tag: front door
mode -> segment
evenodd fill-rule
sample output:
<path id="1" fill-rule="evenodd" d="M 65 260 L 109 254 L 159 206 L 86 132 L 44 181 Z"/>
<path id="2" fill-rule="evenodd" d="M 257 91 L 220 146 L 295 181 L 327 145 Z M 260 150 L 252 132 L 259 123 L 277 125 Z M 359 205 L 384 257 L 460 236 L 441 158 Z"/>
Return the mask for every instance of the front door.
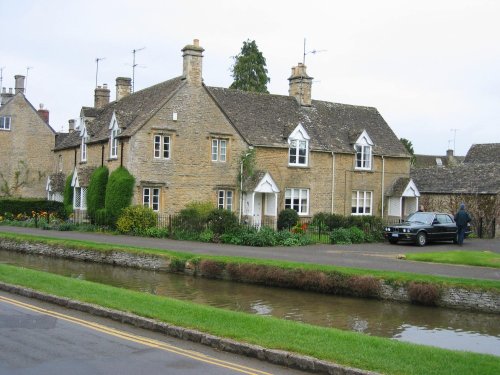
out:
<path id="1" fill-rule="evenodd" d="M 262 206 L 263 194 L 261 193 L 255 193 L 254 198 L 254 204 L 253 221 L 253 225 L 258 228 L 260 228 L 262 221 Z"/>

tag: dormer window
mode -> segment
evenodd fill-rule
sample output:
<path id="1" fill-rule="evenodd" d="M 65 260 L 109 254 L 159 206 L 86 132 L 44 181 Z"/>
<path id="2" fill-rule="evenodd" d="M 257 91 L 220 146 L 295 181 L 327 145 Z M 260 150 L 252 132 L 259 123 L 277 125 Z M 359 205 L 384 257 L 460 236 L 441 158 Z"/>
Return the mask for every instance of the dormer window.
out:
<path id="1" fill-rule="evenodd" d="M 109 126 L 110 134 L 110 159 L 116 159 L 118 156 L 118 140 L 117 138 L 120 132 L 120 129 L 114 113 L 113 114 L 112 119 Z"/>
<path id="2" fill-rule="evenodd" d="M 372 151 L 373 143 L 367 133 L 364 131 L 357 140 L 354 146 L 354 148 L 356 155 L 355 165 L 355 169 L 360 170 L 372 170 Z"/>
<path id="3" fill-rule="evenodd" d="M 289 147 L 289 155 L 288 159 L 289 166 L 308 166 L 308 152 L 309 142 L 310 138 L 305 130 L 300 123 L 290 135 L 288 139 Z"/>

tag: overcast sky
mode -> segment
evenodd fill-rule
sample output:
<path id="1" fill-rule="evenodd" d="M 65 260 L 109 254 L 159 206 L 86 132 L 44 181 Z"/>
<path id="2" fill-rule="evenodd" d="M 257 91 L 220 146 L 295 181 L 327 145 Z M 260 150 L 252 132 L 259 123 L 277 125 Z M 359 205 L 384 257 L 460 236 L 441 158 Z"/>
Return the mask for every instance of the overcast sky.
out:
<path id="1" fill-rule="evenodd" d="M 232 83 L 230 68 L 244 41 L 254 39 L 267 61 L 270 94 L 287 95 L 291 67 L 302 61 L 305 38 L 307 73 L 314 78 L 312 93 L 313 99 L 349 104 L 376 107 L 399 138 L 407 138 L 412 142 L 416 153 L 442 155 L 451 147 L 459 155 L 465 155 L 471 144 L 500 142 L 500 0 L 406 0 L 248 1 L 143 0 L 139 1 L 75 0 L 54 1 L 0 0 L 1 26 L 0 65 L 3 69 L 3 87 L 14 87 L 14 74 L 27 75 L 27 98 L 37 109 L 41 102 L 50 112 L 50 123 L 56 131 L 66 130 L 69 118 L 78 118 L 81 106 L 92 106 L 96 75 L 96 58 L 105 58 L 99 62 L 98 84 L 108 83 L 114 101 L 116 76 L 132 77 L 133 51 L 145 48 L 136 53 L 135 86 L 136 91 L 182 74 L 181 48 L 198 38 L 205 51 L 203 65 L 204 83 L 210 86 L 227 87 Z"/>

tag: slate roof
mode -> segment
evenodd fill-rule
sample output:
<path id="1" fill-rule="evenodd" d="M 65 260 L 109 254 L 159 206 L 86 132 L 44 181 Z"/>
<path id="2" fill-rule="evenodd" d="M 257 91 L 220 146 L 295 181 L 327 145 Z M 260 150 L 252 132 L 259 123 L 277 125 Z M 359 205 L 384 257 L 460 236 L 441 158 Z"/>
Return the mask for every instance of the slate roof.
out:
<path id="1" fill-rule="evenodd" d="M 447 166 L 452 167 L 461 164 L 464 160 L 465 157 L 461 156 L 455 156 L 449 157 L 446 155 L 429 155 L 415 154 L 415 162 L 412 168 L 424 168 L 436 166 Z M 438 165 L 437 159 L 441 160 L 442 165 Z"/>
<path id="2" fill-rule="evenodd" d="M 113 113 L 115 113 L 118 123 L 122 130 L 120 137 L 127 137 L 132 135 L 149 119 L 155 114 L 172 95 L 184 82 L 180 76 L 134 93 L 117 101 L 112 102 L 98 110 L 91 110 L 87 107 L 82 107 L 82 114 L 88 116 L 86 123 L 87 132 L 89 136 L 89 143 L 105 141 L 109 140 L 109 125 L 111 121 Z M 70 134 L 56 146 L 56 150 L 68 148 L 77 147 L 81 141 L 78 130 Z"/>
<path id="3" fill-rule="evenodd" d="M 294 97 L 247 92 L 222 88 L 206 87 L 242 136 L 251 144 L 257 146 L 267 146 L 288 147 L 287 138 L 300 122 L 311 138 L 310 145 L 313 150 L 347 153 L 354 153 L 352 135 L 366 130 L 368 134 L 374 143 L 373 153 L 380 155 L 401 156 L 408 157 L 407 152 L 395 134 L 375 108 L 349 105 L 313 100 L 310 107 L 300 106 Z"/>
<path id="4" fill-rule="evenodd" d="M 60 172 L 55 173 L 50 175 L 50 180 L 53 193 L 54 192 L 58 192 L 62 193 L 64 192 L 65 184 L 65 179 L 66 179 L 65 175 L 61 172 Z"/>
<path id="5" fill-rule="evenodd" d="M 467 163 L 490 163 L 494 162 L 496 163 L 500 163 L 500 143 L 492 143 L 488 144 L 473 144 L 467 153 L 464 162 Z"/>
<path id="6" fill-rule="evenodd" d="M 390 189 L 386 192 L 386 196 L 392 197 L 393 196 L 402 196 L 404 192 L 410 181 L 410 178 L 406 177 L 399 177 L 393 184 Z"/>
<path id="7" fill-rule="evenodd" d="M 425 193 L 482 194 L 498 194 L 500 191 L 500 163 L 476 164 L 468 163 L 464 163 L 453 168 L 436 168 L 436 167 L 416 169 L 412 169 L 410 175 L 421 193 Z"/>
<path id="8" fill-rule="evenodd" d="M 254 93 L 222 88 L 206 87 L 208 92 L 227 116 L 241 136 L 250 144 L 256 146 L 288 147 L 287 139 L 300 122 L 311 137 L 310 145 L 313 150 L 342 153 L 354 153 L 353 142 L 365 129 L 374 143 L 373 154 L 378 155 L 408 157 L 406 150 L 392 130 L 375 108 L 334 103 L 313 100 L 310 107 L 300 106 L 294 97 L 289 96 Z M 112 102 L 100 110 L 91 110 L 87 107 L 81 108 L 89 117 L 86 121 L 87 131 L 90 137 L 89 143 L 107 141 L 109 137 L 109 125 L 114 111 L 122 131 L 120 137 L 131 137 L 150 118 L 155 114 L 184 83 L 181 76 L 126 96 L 118 101 Z M 78 130 L 59 141 L 56 150 L 78 146 L 81 141 Z M 96 115 L 93 120 L 91 115 Z"/>

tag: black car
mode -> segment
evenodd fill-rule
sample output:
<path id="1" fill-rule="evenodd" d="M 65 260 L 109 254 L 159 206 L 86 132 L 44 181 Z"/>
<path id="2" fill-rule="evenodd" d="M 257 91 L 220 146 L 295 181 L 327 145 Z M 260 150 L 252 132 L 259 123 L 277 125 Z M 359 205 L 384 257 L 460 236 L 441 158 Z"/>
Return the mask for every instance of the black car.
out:
<path id="1" fill-rule="evenodd" d="M 457 227 L 452 215 L 444 213 L 428 212 L 416 212 L 408 216 L 407 220 L 399 224 L 385 227 L 384 232 L 384 236 L 391 244 L 395 244 L 399 241 L 410 241 L 414 242 L 419 246 L 424 246 L 430 241 L 450 241 L 457 242 Z"/>

